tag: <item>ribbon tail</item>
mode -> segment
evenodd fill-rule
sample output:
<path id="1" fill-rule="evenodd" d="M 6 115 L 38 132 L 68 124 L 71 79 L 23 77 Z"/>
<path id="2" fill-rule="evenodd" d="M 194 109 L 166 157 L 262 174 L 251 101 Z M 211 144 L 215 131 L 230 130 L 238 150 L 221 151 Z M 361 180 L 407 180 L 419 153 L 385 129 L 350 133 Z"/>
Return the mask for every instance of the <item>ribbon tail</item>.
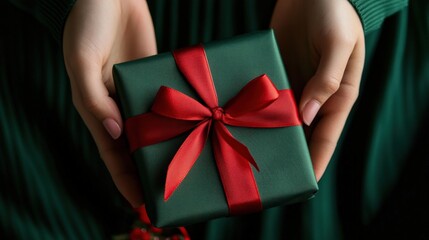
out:
<path id="1" fill-rule="evenodd" d="M 214 133 L 212 136 L 212 140 L 215 158 L 224 190 L 231 215 L 235 215 L 245 213 L 258 211 L 262 209 L 262 206 L 257 185 L 249 162 L 257 168 L 256 163 L 247 148 L 232 136 L 223 124 L 215 122 Z"/>
<path id="2" fill-rule="evenodd" d="M 253 165 L 258 172 L 259 168 L 256 162 L 247 147 L 232 136 L 232 135 L 226 127 L 222 124 L 216 121 L 215 126 L 216 134 L 231 147 L 235 151 L 244 159 L 246 159 L 249 163 Z"/>
<path id="3" fill-rule="evenodd" d="M 209 133 L 211 121 L 204 121 L 192 131 L 180 147 L 179 149 L 170 163 L 167 172 L 166 182 L 165 187 L 164 200 L 166 201 L 170 198 L 173 193 L 185 178 L 192 167 L 198 158 L 200 154 L 203 149 Z"/>

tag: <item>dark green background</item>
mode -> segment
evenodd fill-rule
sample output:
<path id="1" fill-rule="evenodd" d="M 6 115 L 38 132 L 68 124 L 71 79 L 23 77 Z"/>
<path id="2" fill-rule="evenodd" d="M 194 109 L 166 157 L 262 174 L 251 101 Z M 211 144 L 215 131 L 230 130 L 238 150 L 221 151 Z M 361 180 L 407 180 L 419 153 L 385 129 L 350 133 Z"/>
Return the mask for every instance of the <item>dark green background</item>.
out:
<path id="1" fill-rule="evenodd" d="M 288 207 L 276 208 L 244 218 L 222 219 L 189 228 L 194 235 L 207 236 L 206 239 L 428 239 L 427 218 L 429 214 L 427 183 L 429 179 L 429 112 L 429 44 L 429 2 L 424 0 L 410 1 L 409 7 L 388 9 L 396 12 L 366 33 L 366 63 L 359 99 L 348 122 L 335 156 L 320 183 L 320 192 L 309 202 Z M 0 239 L 109 239 L 112 234 L 127 232 L 134 217 L 127 204 L 115 189 L 105 168 L 99 158 L 94 144 L 72 105 L 69 85 L 64 68 L 60 48 L 49 33 L 36 19 L 7 2 L 1 1 L 0 9 Z M 159 50 L 163 52 L 190 44 L 229 37 L 242 33 L 267 28 L 274 1 L 186 0 L 157 0 L 149 2 L 155 25 Z M 376 0 L 368 1 L 361 1 L 370 4 Z"/>

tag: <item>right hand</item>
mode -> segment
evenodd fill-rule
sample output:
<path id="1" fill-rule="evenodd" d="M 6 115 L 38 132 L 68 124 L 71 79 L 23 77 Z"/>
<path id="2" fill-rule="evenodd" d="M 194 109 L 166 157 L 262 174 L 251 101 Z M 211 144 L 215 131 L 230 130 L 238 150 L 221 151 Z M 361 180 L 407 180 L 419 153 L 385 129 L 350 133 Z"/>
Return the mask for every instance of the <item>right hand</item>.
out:
<path id="1" fill-rule="evenodd" d="M 333 154 L 340 136 L 353 105 L 358 97 L 365 56 L 365 47 L 364 32 L 359 16 L 351 4 L 346 0 L 278 0 L 272 17 L 271 26 L 275 32 L 292 87 L 299 98 L 299 109 L 304 123 L 310 127 L 305 128 L 309 133 L 309 148 L 317 181 L 321 178 Z"/>
<path id="2" fill-rule="evenodd" d="M 90 131 L 97 145 L 100 155 L 107 167 L 117 187 L 124 197 L 130 202 L 133 207 L 139 207 L 143 202 L 141 188 L 136 171 L 121 135 L 123 126 L 120 113 L 114 99 L 115 91 L 112 76 L 112 64 L 156 54 L 156 44 L 154 31 L 150 14 L 146 1 L 136 0 L 85 0 L 76 2 L 66 21 L 63 38 L 63 48 L 65 63 L 70 80 L 74 105 Z"/>

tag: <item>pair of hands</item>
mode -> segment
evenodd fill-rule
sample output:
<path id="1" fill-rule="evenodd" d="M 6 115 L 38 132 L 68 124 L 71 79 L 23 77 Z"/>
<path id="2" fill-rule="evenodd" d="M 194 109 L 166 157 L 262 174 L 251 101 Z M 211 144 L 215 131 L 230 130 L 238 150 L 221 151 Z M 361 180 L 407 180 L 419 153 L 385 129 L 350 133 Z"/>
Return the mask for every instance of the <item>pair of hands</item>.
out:
<path id="1" fill-rule="evenodd" d="M 305 124 L 309 125 L 309 147 L 315 173 L 319 181 L 331 158 L 348 115 L 358 95 L 359 86 L 364 60 L 364 38 L 361 22 L 353 7 L 345 0 L 309 0 L 303 1 L 279 0 L 273 13 L 271 25 L 275 32 L 292 87 L 300 98 L 299 109 Z M 119 111 L 114 99 L 115 91 L 112 76 L 112 64 L 156 54 L 156 41 L 150 13 L 146 2 L 141 0 L 89 0 L 76 2 L 66 22 L 64 33 L 63 49 L 66 67 L 70 80 L 74 105 L 89 129 L 97 145 L 101 157 L 105 163 L 117 187 L 134 208 L 143 204 L 141 189 L 136 170 L 121 135 L 123 124 Z M 317 116 L 317 121 L 312 121 Z"/>

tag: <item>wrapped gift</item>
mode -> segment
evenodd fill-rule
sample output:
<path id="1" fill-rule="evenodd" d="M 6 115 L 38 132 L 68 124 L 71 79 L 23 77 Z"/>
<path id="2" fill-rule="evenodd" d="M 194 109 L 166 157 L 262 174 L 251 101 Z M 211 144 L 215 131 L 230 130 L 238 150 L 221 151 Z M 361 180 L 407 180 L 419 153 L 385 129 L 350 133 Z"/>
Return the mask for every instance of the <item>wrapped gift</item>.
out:
<path id="1" fill-rule="evenodd" d="M 302 127 L 275 40 L 273 32 L 269 30 L 245 35 L 226 40 L 205 44 L 115 65 L 114 77 L 119 103 L 125 123 L 125 130 L 133 157 L 140 175 L 148 214 L 153 224 L 158 227 L 181 226 L 220 217 L 249 213 L 272 207 L 305 200 L 313 196 L 318 189 Z"/>

